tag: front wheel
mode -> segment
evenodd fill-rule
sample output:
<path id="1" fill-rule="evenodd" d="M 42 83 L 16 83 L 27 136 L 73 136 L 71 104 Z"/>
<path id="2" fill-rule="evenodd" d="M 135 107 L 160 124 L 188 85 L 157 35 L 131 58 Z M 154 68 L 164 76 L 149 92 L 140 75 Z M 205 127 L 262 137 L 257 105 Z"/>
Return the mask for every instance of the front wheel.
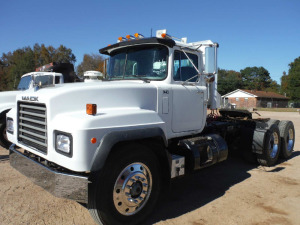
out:
<path id="1" fill-rule="evenodd" d="M 3 147 L 8 149 L 11 144 L 11 141 L 10 143 L 7 137 L 6 130 L 6 122 L 5 118 L 2 118 L 0 121 L 0 145 Z"/>
<path id="2" fill-rule="evenodd" d="M 102 224 L 138 224 L 152 211 L 158 199 L 161 181 L 160 181 L 158 160 L 153 152 L 145 146 L 136 144 L 130 144 L 119 149 L 110 156 L 104 169 L 96 175 L 95 181 L 91 183 L 91 188 L 89 191 L 89 201 L 88 206 L 91 214 L 97 223 Z"/>

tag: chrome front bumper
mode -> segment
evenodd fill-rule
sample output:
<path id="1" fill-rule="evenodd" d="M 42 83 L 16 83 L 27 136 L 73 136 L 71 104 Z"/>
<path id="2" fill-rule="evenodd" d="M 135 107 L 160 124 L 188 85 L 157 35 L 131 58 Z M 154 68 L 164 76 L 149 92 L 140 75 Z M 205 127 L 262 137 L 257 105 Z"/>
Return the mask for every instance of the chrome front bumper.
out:
<path id="1" fill-rule="evenodd" d="M 33 181 L 37 185 L 49 192 L 53 195 L 57 197 L 71 199 L 83 203 L 88 203 L 88 177 L 69 174 L 55 171 L 48 167 L 32 159 L 27 156 L 16 150 L 16 145 L 14 144 L 10 146 L 10 165 L 15 169 Z"/>

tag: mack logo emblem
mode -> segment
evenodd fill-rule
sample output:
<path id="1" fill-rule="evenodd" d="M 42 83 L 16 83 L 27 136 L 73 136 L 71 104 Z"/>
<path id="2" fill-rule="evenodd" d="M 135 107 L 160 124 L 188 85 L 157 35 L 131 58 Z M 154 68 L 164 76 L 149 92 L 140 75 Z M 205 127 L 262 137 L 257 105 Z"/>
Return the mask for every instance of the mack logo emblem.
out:
<path id="1" fill-rule="evenodd" d="M 38 97 L 34 96 L 22 96 L 22 100 L 29 101 L 38 101 Z"/>

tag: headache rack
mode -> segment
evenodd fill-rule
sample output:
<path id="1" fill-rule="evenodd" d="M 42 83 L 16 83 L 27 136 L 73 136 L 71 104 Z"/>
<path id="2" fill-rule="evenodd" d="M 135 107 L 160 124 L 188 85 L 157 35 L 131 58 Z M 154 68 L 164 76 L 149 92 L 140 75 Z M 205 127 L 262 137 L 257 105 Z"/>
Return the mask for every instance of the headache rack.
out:
<path id="1" fill-rule="evenodd" d="M 33 149 L 41 152 L 47 154 L 47 113 L 45 104 L 38 103 L 18 102 L 18 141 L 23 144 Z"/>

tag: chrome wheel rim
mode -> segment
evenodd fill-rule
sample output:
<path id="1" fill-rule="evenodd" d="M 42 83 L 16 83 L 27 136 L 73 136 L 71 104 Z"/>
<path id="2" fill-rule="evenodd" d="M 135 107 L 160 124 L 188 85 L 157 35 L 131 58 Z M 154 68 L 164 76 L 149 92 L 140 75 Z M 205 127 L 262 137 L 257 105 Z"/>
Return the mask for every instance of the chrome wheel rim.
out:
<path id="1" fill-rule="evenodd" d="M 294 134 L 293 129 L 289 129 L 288 133 L 287 142 L 287 148 L 289 152 L 292 151 L 294 143 Z"/>
<path id="2" fill-rule="evenodd" d="M 270 156 L 271 158 L 275 158 L 278 152 L 279 148 L 279 138 L 277 133 L 276 132 L 272 132 L 274 133 L 272 134 L 269 142 L 269 146 Z"/>
<path id="3" fill-rule="evenodd" d="M 141 210 L 145 205 L 149 199 L 151 193 L 152 185 L 152 175 L 148 167 L 144 164 L 139 162 L 140 163 L 134 163 L 129 165 L 125 168 L 122 171 L 119 175 L 115 183 L 113 193 L 113 199 L 114 205 L 117 211 L 123 215 L 129 216 L 135 214 Z"/>

